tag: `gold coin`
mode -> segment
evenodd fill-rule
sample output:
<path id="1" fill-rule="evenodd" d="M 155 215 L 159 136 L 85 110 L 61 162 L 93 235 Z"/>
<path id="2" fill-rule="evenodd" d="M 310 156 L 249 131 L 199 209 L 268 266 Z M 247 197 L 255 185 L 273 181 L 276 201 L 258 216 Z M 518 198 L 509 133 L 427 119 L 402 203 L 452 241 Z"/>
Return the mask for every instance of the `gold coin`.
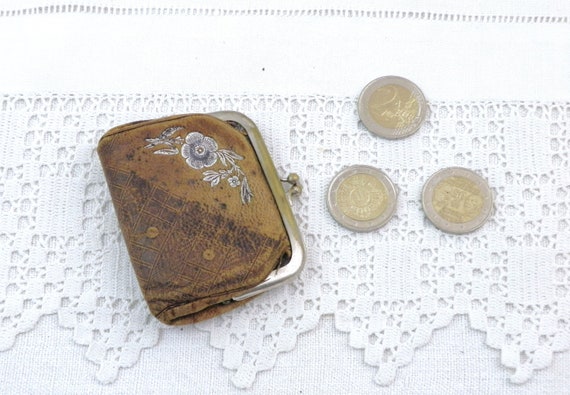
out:
<path id="1" fill-rule="evenodd" d="M 468 233 L 477 229 L 485 223 L 492 211 L 493 204 L 492 193 L 486 181 L 471 170 L 457 167 L 453 167 L 438 171 L 427 181 L 422 194 L 422 202 L 426 216 L 438 228 L 449 233 L 460 234 Z"/>
<path id="2" fill-rule="evenodd" d="M 358 102 L 358 110 L 360 118 L 367 129 L 383 138 L 394 139 L 406 137 L 414 133 L 419 129 L 425 118 L 427 110 L 427 104 L 424 96 L 420 89 L 409 80 L 394 76 L 379 78 L 371 82 L 363 89 Z"/>
<path id="3" fill-rule="evenodd" d="M 367 221 L 375 218 L 381 215 L 386 209 L 388 202 L 388 193 L 386 187 L 376 178 L 368 174 L 361 173 L 350 176 L 341 182 L 337 191 L 337 204 L 341 211 L 350 218 L 360 221 Z"/>
<path id="4" fill-rule="evenodd" d="M 334 219 L 342 225 L 350 229 L 358 231 L 368 231 L 376 229 L 386 224 L 395 212 L 397 192 L 395 187 L 387 175 L 375 168 L 367 166 L 352 166 L 340 172 L 332 181 L 329 188 L 327 202 L 329 210 Z"/>
<path id="5" fill-rule="evenodd" d="M 435 186 L 432 197 L 433 206 L 437 213 L 446 220 L 453 223 L 465 223 L 471 221 L 480 215 L 483 204 L 483 197 L 479 188 L 474 182 L 464 177 L 453 176 L 443 180 Z"/>
<path id="6" fill-rule="evenodd" d="M 415 118 L 418 113 L 419 105 L 417 99 L 410 90 L 403 86 L 394 84 L 389 84 L 380 87 L 373 92 L 368 103 L 368 110 L 373 119 L 383 127 L 391 129 L 402 129 L 413 123 Z"/>

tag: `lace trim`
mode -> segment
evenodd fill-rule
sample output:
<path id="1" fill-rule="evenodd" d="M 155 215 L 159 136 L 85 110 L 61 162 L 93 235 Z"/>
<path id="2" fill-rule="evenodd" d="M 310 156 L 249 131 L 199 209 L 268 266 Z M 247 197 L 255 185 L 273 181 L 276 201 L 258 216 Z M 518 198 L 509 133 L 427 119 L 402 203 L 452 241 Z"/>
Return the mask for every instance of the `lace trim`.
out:
<path id="1" fill-rule="evenodd" d="M 431 102 L 431 114 L 418 139 L 401 142 L 418 154 L 406 160 L 422 164 L 416 167 L 383 160 L 390 177 L 401 187 L 401 209 L 385 232 L 350 236 L 325 216 L 323 182 L 308 183 L 296 210 L 309 255 L 307 266 L 297 281 L 251 302 L 239 310 L 197 325 L 210 333 L 210 345 L 224 350 L 224 366 L 237 372 L 232 380 L 239 387 L 251 387 L 258 372 L 273 367 L 277 353 L 293 349 L 298 335 L 315 328 L 321 315 L 334 314 L 337 328 L 349 333 L 350 346 L 365 349 L 365 362 L 378 368 L 376 381 L 384 386 L 394 380 L 398 368 L 410 362 L 416 348 L 428 342 L 434 329 L 447 326 L 455 314 L 469 314 L 471 327 L 487 332 L 486 344 L 501 351 L 501 363 L 516 370 L 513 382 L 527 381 L 535 370 L 550 365 L 553 353 L 570 348 L 570 211 L 569 102 Z M 113 382 L 120 368 L 134 365 L 142 349 L 156 345 L 161 326 L 150 318 L 132 274 L 111 205 L 103 175 L 94 153 L 98 137 L 111 126 L 130 121 L 175 113 L 206 112 L 233 108 L 276 130 L 290 130 L 278 136 L 269 134 L 266 141 L 282 173 L 296 169 L 309 180 L 327 180 L 345 163 L 356 161 L 379 165 L 379 158 L 390 154 L 380 140 L 358 128 L 353 97 L 244 95 L 51 95 L 0 95 L 0 138 L 15 143 L 0 158 L 0 207 L 4 220 L 0 224 L 0 261 L 6 269 L 0 279 L 0 349 L 10 349 L 19 333 L 31 330 L 42 315 L 58 313 L 60 326 L 74 329 L 74 341 L 89 347 L 85 356 L 101 366 L 96 376 L 103 382 Z M 497 210 L 485 232 L 460 238 L 429 231 L 418 214 L 417 197 L 412 192 L 431 171 L 449 160 L 481 169 L 497 188 Z M 393 268 L 381 266 L 383 262 L 408 262 L 408 266 Z M 308 213 L 324 213 L 316 219 Z"/>
<path id="2" fill-rule="evenodd" d="M 34 15 L 57 14 L 95 14 L 121 16 L 202 16 L 207 17 L 230 16 L 266 16 L 289 17 L 332 17 L 355 18 L 390 19 L 402 20 L 406 19 L 445 22 L 497 23 L 536 24 L 565 24 L 570 22 L 570 16 L 543 15 L 539 16 L 525 15 L 495 15 L 416 11 L 404 10 L 377 10 L 355 9 L 232 9 L 210 8 L 174 7 L 123 7 L 92 5 L 62 4 L 23 8 L 0 10 L 0 17 L 17 17 Z"/>

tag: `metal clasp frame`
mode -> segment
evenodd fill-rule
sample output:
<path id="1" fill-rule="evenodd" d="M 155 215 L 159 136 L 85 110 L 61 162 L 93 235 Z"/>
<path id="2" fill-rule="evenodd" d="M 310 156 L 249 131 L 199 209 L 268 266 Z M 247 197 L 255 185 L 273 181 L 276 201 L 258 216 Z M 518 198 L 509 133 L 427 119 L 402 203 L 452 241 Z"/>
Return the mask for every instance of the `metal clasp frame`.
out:
<path id="1" fill-rule="evenodd" d="M 291 245 L 291 256 L 288 263 L 273 270 L 263 282 L 231 299 L 235 301 L 244 300 L 279 286 L 293 279 L 303 268 L 305 260 L 305 253 L 301 235 L 291 208 L 290 201 L 291 196 L 301 193 L 301 188 L 298 175 L 292 173 L 284 180 L 280 179 L 267 148 L 257 127 L 253 121 L 243 114 L 231 111 L 213 112 L 209 114 L 226 122 L 235 123 L 238 128 L 246 133 L 250 140 L 271 190 L 279 211 Z M 286 193 L 281 182 L 292 184 Z"/>

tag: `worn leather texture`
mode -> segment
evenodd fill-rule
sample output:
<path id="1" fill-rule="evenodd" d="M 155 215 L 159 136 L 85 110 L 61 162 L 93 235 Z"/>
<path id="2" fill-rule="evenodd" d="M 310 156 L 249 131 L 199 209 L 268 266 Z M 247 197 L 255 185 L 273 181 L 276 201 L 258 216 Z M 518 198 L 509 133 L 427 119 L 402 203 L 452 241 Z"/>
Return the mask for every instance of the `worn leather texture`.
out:
<path id="1" fill-rule="evenodd" d="M 262 282 L 284 257 L 290 256 L 291 246 L 275 201 L 254 150 L 246 134 L 213 116 L 200 114 L 177 116 L 128 124 L 111 129 L 100 139 L 98 151 L 118 219 L 140 287 L 152 313 L 163 323 L 176 325 L 197 322 L 217 315 L 244 303 L 232 301 L 232 297 Z"/>

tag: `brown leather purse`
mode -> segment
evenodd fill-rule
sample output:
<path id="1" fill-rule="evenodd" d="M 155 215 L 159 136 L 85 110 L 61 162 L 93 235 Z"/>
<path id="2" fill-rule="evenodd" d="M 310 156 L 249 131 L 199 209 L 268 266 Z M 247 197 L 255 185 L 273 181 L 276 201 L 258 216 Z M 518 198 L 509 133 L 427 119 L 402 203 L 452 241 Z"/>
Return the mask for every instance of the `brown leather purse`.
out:
<path id="1" fill-rule="evenodd" d="M 234 308 L 251 297 L 291 279 L 301 270 L 304 260 L 302 241 L 285 192 L 258 129 L 249 118 L 237 112 L 220 112 L 211 114 L 180 115 L 155 120 L 135 122 L 111 129 L 99 140 L 98 151 L 118 219 L 140 287 L 152 313 L 163 323 L 178 325 L 207 319 Z M 299 192 L 298 178 L 293 175 L 287 179 L 293 184 L 288 193 Z"/>

